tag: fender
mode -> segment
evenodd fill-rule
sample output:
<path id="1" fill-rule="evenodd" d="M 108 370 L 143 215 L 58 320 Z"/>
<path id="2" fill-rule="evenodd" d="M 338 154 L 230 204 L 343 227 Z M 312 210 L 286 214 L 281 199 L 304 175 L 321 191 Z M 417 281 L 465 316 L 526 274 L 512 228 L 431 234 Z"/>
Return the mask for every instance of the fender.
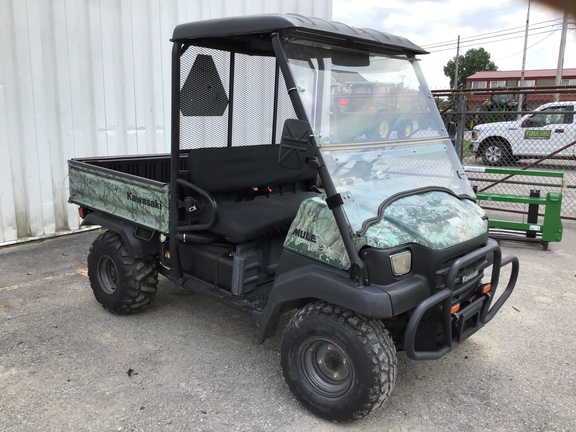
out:
<path id="1" fill-rule="evenodd" d="M 480 143 L 481 145 L 485 145 L 490 143 L 491 142 L 499 142 L 511 148 L 511 145 L 508 139 L 500 135 L 492 135 L 483 139 Z"/>
<path id="2" fill-rule="evenodd" d="M 320 300 L 375 318 L 390 318 L 413 308 L 430 295 L 427 281 L 424 277 L 415 276 L 392 286 L 372 285 L 358 287 L 350 278 L 347 272 L 321 264 L 307 258 L 298 256 L 285 250 L 282 257 L 290 260 L 306 260 L 307 264 L 293 267 L 288 271 L 280 274 L 280 268 L 265 310 L 254 317 L 261 325 L 258 342 L 259 344 L 275 334 L 280 316 L 286 311 L 314 300 Z"/>
<path id="3" fill-rule="evenodd" d="M 128 248 L 132 257 L 139 258 L 156 255 L 159 253 L 159 232 L 144 228 L 116 217 L 100 212 L 96 211 L 90 213 L 85 217 L 80 226 L 93 225 L 99 225 L 120 235 L 122 239 Z"/>

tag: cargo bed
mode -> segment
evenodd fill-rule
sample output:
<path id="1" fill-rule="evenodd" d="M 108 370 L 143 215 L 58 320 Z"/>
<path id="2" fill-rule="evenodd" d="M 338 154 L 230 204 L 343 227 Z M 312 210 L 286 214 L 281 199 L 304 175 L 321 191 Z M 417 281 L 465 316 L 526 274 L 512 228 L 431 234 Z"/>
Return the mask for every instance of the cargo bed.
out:
<path id="1" fill-rule="evenodd" d="M 120 217 L 142 226 L 167 234 L 169 233 L 170 176 L 170 154 L 160 155 L 122 156 L 91 158 L 81 158 L 73 159 L 68 162 L 70 182 L 70 202 L 92 210 L 100 210 Z M 181 155 L 182 164 L 185 164 L 187 153 Z"/>

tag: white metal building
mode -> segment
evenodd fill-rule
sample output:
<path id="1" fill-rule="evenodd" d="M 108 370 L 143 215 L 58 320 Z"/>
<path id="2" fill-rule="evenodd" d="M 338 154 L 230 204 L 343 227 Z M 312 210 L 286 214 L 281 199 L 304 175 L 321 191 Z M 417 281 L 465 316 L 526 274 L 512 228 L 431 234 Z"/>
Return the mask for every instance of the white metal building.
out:
<path id="1" fill-rule="evenodd" d="M 75 157 L 164 152 L 169 152 L 171 35 L 174 26 L 180 23 L 215 17 L 276 12 L 291 12 L 328 19 L 332 17 L 332 0 L 0 0 L 0 245 L 33 238 L 52 235 L 78 229 L 79 223 L 76 206 L 68 204 L 67 160 Z"/>

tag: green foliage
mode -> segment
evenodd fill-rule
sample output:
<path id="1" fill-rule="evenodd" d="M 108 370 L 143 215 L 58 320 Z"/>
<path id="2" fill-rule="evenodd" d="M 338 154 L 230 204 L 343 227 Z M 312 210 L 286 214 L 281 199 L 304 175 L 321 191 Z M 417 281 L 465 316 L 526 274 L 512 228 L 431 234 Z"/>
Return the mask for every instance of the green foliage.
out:
<path id="1" fill-rule="evenodd" d="M 465 54 L 459 56 L 459 70 L 457 88 L 463 90 L 466 86 L 466 78 L 480 71 L 494 71 L 498 70 L 496 65 L 490 58 L 490 54 L 483 48 L 469 49 Z M 454 84 L 456 61 L 456 55 L 453 59 L 449 60 L 444 69 L 444 73 L 450 80 L 450 88 L 455 88 Z"/>

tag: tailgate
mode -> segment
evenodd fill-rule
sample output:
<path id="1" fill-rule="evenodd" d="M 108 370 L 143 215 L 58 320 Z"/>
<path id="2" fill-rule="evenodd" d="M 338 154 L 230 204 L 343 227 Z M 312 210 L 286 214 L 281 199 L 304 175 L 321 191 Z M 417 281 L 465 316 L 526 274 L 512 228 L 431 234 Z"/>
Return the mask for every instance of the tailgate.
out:
<path id="1" fill-rule="evenodd" d="M 93 165 L 77 160 L 69 160 L 69 202 L 111 214 L 143 226 L 165 233 L 169 233 L 169 214 L 170 192 L 169 184 Z"/>

